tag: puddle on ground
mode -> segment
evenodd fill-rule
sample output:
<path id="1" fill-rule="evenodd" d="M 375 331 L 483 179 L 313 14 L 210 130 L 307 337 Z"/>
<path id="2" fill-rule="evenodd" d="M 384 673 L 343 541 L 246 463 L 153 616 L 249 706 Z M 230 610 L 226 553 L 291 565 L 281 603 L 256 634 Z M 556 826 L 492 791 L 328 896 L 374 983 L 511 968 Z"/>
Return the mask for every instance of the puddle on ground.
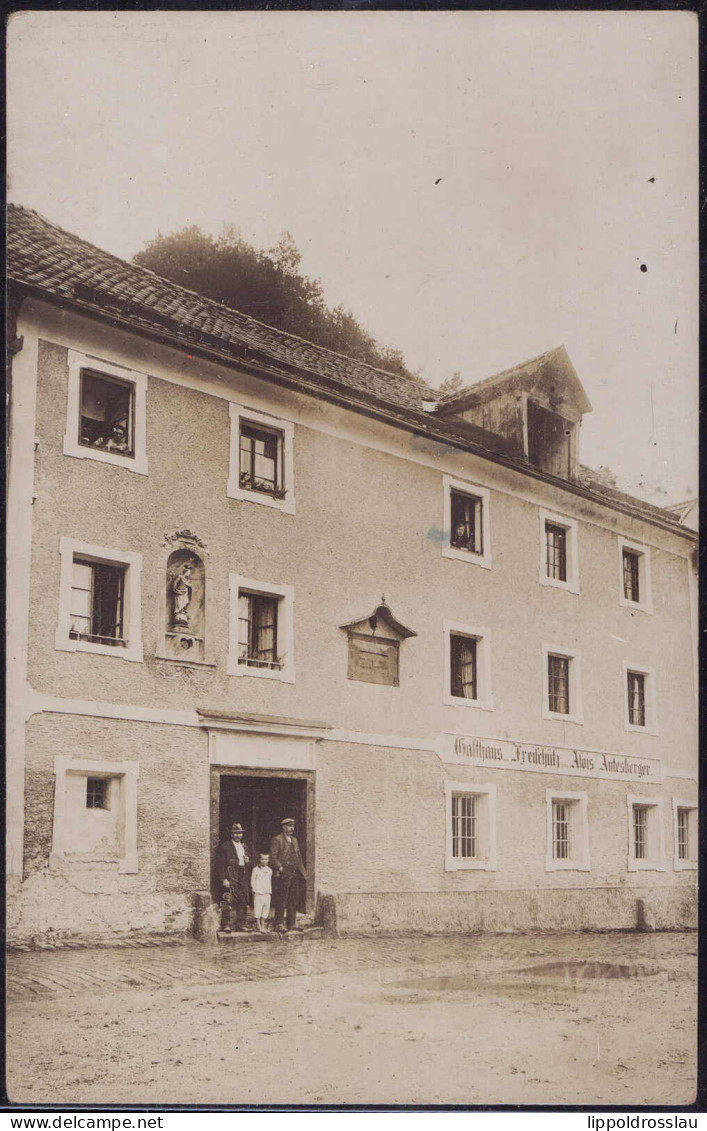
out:
<path id="1" fill-rule="evenodd" d="M 656 966 L 602 962 L 564 961 L 557 961 L 520 969 L 516 973 L 547 977 L 555 977 L 569 979 L 597 979 L 636 978 L 654 976 L 663 973 L 663 968 Z"/>
<path id="2" fill-rule="evenodd" d="M 536 996 L 539 990 L 545 994 L 554 991 L 559 992 L 571 982 L 600 979 L 622 979 L 654 976 L 666 973 L 661 967 L 655 966 L 601 962 L 580 962 L 556 961 L 545 964 L 508 971 L 502 980 L 491 980 L 481 977 L 477 971 L 467 971 L 443 976 L 413 977 L 385 984 L 386 991 L 401 990 L 420 995 L 432 993 L 448 994 L 460 992 L 478 994 L 497 993 L 513 997 Z"/>

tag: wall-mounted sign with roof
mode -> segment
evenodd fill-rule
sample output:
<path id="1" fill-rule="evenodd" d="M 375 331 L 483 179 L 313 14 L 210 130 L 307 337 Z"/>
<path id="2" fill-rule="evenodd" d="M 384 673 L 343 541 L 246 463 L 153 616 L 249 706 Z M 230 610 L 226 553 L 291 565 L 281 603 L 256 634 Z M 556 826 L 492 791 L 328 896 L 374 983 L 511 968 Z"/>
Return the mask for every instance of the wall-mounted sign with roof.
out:
<path id="1" fill-rule="evenodd" d="M 395 618 L 387 604 L 383 600 L 371 614 L 340 626 L 348 635 L 348 679 L 394 686 L 399 686 L 399 651 L 401 641 L 418 634 L 414 631 L 404 626 Z"/>

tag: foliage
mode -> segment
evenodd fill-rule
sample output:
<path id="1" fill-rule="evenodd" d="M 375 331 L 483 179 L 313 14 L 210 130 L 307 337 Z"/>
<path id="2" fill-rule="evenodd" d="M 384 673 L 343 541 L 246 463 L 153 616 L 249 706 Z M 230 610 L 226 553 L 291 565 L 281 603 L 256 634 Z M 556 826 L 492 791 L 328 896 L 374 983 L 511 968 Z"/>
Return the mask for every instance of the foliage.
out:
<path id="1" fill-rule="evenodd" d="M 353 314 L 340 305 L 331 310 L 325 303 L 321 283 L 300 273 L 301 255 L 290 233 L 283 232 L 277 244 L 267 251 L 258 250 L 243 239 L 236 228 L 227 225 L 217 239 L 205 234 L 195 225 L 167 235 L 159 234 L 134 258 L 134 262 L 172 281 L 274 327 L 382 369 L 414 379 L 400 350 L 382 347 L 361 326 Z"/>
<path id="2" fill-rule="evenodd" d="M 460 372 L 456 370 L 452 375 L 444 380 L 437 390 L 438 396 L 441 398 L 453 395 L 461 391 L 463 384 Z"/>

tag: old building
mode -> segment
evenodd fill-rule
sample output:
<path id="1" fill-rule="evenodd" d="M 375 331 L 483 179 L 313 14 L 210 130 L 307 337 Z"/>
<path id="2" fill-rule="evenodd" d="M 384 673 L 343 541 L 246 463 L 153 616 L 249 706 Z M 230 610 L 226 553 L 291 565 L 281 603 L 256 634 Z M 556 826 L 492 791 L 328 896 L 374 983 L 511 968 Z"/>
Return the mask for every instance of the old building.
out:
<path id="1" fill-rule="evenodd" d="M 307 905 L 324 904 L 342 931 L 632 927 L 639 914 L 659 927 L 694 923 L 697 813 L 695 535 L 675 514 L 622 494 L 580 464 L 580 429 L 590 403 L 563 347 L 439 401 L 425 385 L 381 372 L 270 328 L 96 249 L 28 210 L 12 206 L 9 217 L 12 380 L 8 542 L 10 554 L 7 818 L 10 938 L 187 930 L 212 899 L 212 853 L 229 821 L 238 819 L 255 850 L 266 847 L 283 814 L 295 817 L 308 871 Z"/>

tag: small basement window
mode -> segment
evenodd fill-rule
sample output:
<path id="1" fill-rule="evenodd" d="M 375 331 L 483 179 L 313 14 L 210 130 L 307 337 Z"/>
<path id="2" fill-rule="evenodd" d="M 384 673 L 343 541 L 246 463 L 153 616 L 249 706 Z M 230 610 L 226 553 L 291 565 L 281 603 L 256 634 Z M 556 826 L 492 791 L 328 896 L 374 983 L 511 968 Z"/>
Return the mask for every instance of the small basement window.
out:
<path id="1" fill-rule="evenodd" d="M 124 584 L 127 566 L 92 562 L 74 556 L 70 611 L 70 639 L 81 640 L 109 646 L 124 647 L 126 643 L 124 620 Z"/>
<path id="2" fill-rule="evenodd" d="M 109 779 L 93 777 L 86 777 L 86 807 L 90 809 L 108 809 Z"/>
<path id="3" fill-rule="evenodd" d="M 133 383 L 82 369 L 80 381 L 79 445 L 107 452 L 113 452 L 133 458 L 135 453 L 134 435 L 135 387 Z"/>

